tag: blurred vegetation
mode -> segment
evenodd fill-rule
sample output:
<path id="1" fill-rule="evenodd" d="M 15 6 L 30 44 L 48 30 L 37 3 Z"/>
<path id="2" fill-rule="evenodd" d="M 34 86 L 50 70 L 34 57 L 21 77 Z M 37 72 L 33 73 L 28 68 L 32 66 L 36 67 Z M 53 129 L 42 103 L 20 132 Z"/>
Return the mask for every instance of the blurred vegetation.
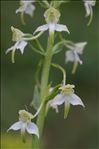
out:
<path id="1" fill-rule="evenodd" d="M 31 141 L 32 141 L 30 137 L 28 137 L 26 143 L 23 143 L 21 139 L 20 140 L 20 136 L 16 134 L 16 136 L 13 132 L 13 134 L 2 134 L 2 138 L 1 142 L 2 146 L 2 149 L 31 149 Z"/>
<path id="2" fill-rule="evenodd" d="M 78 106 L 76 107 L 71 107 L 68 117 L 65 121 L 63 118 L 63 109 L 64 108 L 60 107 L 60 113 L 56 114 L 54 110 L 50 110 L 46 119 L 43 140 L 44 138 L 44 143 L 45 149 L 99 149 L 99 112 L 98 108 L 99 104 L 99 1 L 94 8 L 94 15 L 92 23 L 88 28 L 86 24 L 88 20 L 85 17 L 85 10 L 83 2 L 78 1 L 75 1 L 62 5 L 61 10 L 61 18 L 60 22 L 67 25 L 71 33 L 70 35 L 63 33 L 66 38 L 71 40 L 75 42 L 85 41 L 89 42 L 85 49 L 84 53 L 82 57 L 83 65 L 78 67 L 78 69 L 75 75 L 71 75 L 72 64 L 65 65 L 64 60 L 64 56 L 65 50 L 54 57 L 52 60 L 62 65 L 66 69 L 67 73 L 67 82 L 75 84 L 76 88 L 76 92 L 81 98 L 85 104 L 86 107 L 83 111 L 83 108 Z M 18 28 L 24 32 L 32 33 L 37 27 L 45 23 L 43 15 L 44 10 L 40 8 L 36 3 L 36 8 L 35 14 L 33 19 L 27 16 L 26 17 L 27 26 L 22 26 L 19 15 L 15 15 L 15 11 L 19 6 L 19 1 L 6 1 L 2 0 L 1 3 L 1 66 L 1 102 L 2 142 L 2 149 L 21 149 L 30 148 L 30 140 L 28 136 L 26 145 L 21 142 L 20 136 L 16 132 L 6 133 L 6 131 L 11 124 L 18 120 L 18 109 L 24 109 L 26 104 L 29 110 L 29 111 L 33 112 L 32 108 L 29 105 L 32 99 L 33 94 L 34 82 L 34 75 L 40 56 L 32 52 L 32 51 L 28 46 L 22 56 L 19 51 L 16 51 L 15 59 L 17 63 L 13 64 L 11 62 L 11 54 L 5 55 L 5 50 L 13 45 L 10 27 L 13 26 Z M 50 79 L 53 83 L 53 85 L 58 83 L 61 81 L 62 75 L 58 70 L 52 69 L 50 75 Z M 45 39 L 43 35 L 40 39 L 43 45 L 46 47 Z M 44 34 L 47 36 L 47 33 Z"/>

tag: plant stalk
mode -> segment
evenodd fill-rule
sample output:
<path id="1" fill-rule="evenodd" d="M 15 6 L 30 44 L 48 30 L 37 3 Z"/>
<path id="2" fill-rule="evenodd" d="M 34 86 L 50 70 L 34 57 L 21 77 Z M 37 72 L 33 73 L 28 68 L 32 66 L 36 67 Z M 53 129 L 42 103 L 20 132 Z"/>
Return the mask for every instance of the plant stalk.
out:
<path id="1" fill-rule="evenodd" d="M 45 57 L 42 71 L 41 84 L 40 99 L 40 103 L 44 102 L 45 101 L 48 94 L 48 84 L 49 74 L 51 62 L 52 56 L 52 50 L 54 43 L 54 31 L 50 31 L 49 29 L 49 34 L 47 46 L 47 49 Z M 41 147 L 41 139 L 43 131 L 44 126 L 45 114 L 46 106 L 47 105 L 43 104 L 42 108 L 37 118 L 37 125 L 39 129 L 40 138 L 39 139 L 36 137 L 32 138 L 34 139 L 33 142 L 34 140 L 33 144 L 33 148 L 31 149 L 40 149 Z"/>

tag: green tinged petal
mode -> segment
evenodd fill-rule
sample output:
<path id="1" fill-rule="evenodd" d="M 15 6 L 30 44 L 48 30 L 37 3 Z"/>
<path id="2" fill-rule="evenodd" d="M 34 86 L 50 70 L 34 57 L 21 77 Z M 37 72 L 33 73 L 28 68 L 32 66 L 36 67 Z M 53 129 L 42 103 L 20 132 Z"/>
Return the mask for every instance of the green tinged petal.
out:
<path id="1" fill-rule="evenodd" d="M 12 63 L 15 63 L 15 50 L 17 49 L 14 49 L 13 51 L 12 49 L 11 58 Z"/>
<path id="2" fill-rule="evenodd" d="M 23 143 L 26 143 L 25 130 L 26 132 L 26 123 L 23 123 L 23 126 L 21 128 L 21 135 Z"/>
<path id="3" fill-rule="evenodd" d="M 68 115 L 70 107 L 70 103 L 69 102 L 65 102 L 64 105 L 64 119 L 66 119 Z"/>
<path id="4" fill-rule="evenodd" d="M 72 74 L 75 74 L 76 71 L 78 66 L 78 61 L 75 61 L 73 65 Z"/>

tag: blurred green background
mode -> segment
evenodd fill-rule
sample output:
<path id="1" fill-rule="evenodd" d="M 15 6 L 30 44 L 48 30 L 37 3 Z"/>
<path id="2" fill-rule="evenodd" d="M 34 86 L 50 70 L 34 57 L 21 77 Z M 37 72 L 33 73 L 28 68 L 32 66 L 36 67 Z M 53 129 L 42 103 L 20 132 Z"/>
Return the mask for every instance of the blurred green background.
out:
<path id="1" fill-rule="evenodd" d="M 47 149 L 99 149 L 99 86 L 99 1 L 94 8 L 94 16 L 91 25 L 88 27 L 86 26 L 88 19 L 85 18 L 85 9 L 82 1 L 74 1 L 69 3 L 61 5 L 61 19 L 60 21 L 62 24 L 66 24 L 71 33 L 70 35 L 64 34 L 65 38 L 76 42 L 85 41 L 89 42 L 85 49 L 84 53 L 82 57 L 83 65 L 78 67 L 76 74 L 74 75 L 71 74 L 72 64 L 65 65 L 64 60 L 65 48 L 64 51 L 53 57 L 53 61 L 58 63 L 62 65 L 66 69 L 67 73 L 67 82 L 70 83 L 75 84 L 76 88 L 75 87 L 76 94 L 80 96 L 84 103 L 86 107 L 85 109 L 79 106 L 71 107 L 68 117 L 65 121 L 63 118 L 63 109 L 62 105 L 59 109 L 61 111 L 57 115 L 54 110 L 50 110 L 46 119 L 43 139 L 44 141 L 44 148 Z M 1 111 L 2 145 L 2 149 L 30 149 L 31 145 L 31 138 L 29 135 L 27 138 L 27 143 L 25 144 L 22 143 L 19 133 L 14 132 L 8 133 L 6 131 L 9 127 L 13 123 L 18 120 L 18 109 L 24 109 L 26 104 L 30 112 L 34 111 L 29 105 L 32 99 L 33 94 L 34 82 L 34 75 L 37 65 L 40 56 L 32 52 L 32 50 L 27 46 L 23 55 L 20 54 L 20 51 L 16 51 L 15 60 L 16 58 L 16 63 L 14 64 L 11 63 L 11 54 L 5 55 L 5 50 L 13 45 L 12 39 L 11 26 L 17 27 L 24 32 L 32 33 L 37 27 L 45 23 L 43 15 L 44 10 L 40 8 L 38 4 L 36 4 L 36 9 L 34 17 L 31 19 L 30 17 L 26 16 L 27 25 L 23 26 L 20 19 L 20 16 L 15 14 L 15 10 L 19 7 L 19 1 L 1 1 Z M 57 71 L 59 70 L 52 69 L 50 76 L 50 80 L 55 84 L 60 82 L 62 78 L 61 72 Z M 42 43 L 46 46 L 45 40 L 43 35 L 40 39 Z"/>

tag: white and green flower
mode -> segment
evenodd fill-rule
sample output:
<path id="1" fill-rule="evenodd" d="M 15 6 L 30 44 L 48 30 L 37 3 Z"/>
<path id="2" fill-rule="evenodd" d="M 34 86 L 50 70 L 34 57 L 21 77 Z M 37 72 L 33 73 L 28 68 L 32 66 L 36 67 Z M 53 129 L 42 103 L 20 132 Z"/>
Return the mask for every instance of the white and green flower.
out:
<path id="1" fill-rule="evenodd" d="M 71 103 L 74 107 L 76 105 L 80 105 L 84 107 L 85 107 L 81 99 L 79 99 L 81 98 L 77 96 L 74 92 L 74 87 L 76 86 L 68 84 L 66 85 L 65 85 L 59 88 L 61 91 L 60 93 L 56 95 L 54 99 L 50 100 L 48 103 L 48 107 L 51 107 L 56 110 L 57 113 L 58 111 L 58 106 L 63 104 L 64 103 L 65 104 L 65 108 L 68 108 L 68 111 Z"/>
<path id="2" fill-rule="evenodd" d="M 68 62 L 74 62 L 74 64 L 73 68 L 72 73 L 75 73 L 76 69 L 77 69 L 78 63 L 81 64 L 83 63 L 82 60 L 81 60 L 79 55 L 82 55 L 83 53 L 83 51 L 87 43 L 88 42 L 80 42 L 78 43 L 73 43 L 69 45 L 69 44 L 66 45 L 69 50 L 67 52 L 66 50 L 65 57 L 65 61 Z"/>
<path id="3" fill-rule="evenodd" d="M 25 140 L 25 134 L 26 132 L 30 134 L 35 134 L 39 139 L 39 134 L 38 127 L 36 126 L 37 125 L 32 122 L 31 123 L 31 119 L 33 119 L 33 115 L 25 110 L 19 110 L 19 121 L 14 123 L 12 126 L 11 124 L 11 126 L 8 130 L 8 131 L 11 130 L 18 131 L 16 130 L 21 130 L 21 134 L 24 142 Z"/>
<path id="4" fill-rule="evenodd" d="M 92 9 L 93 5 L 94 7 L 96 2 L 95 0 L 84 0 L 84 4 L 86 12 L 86 17 L 90 16 L 92 11 L 94 11 Z"/>
<path id="5" fill-rule="evenodd" d="M 90 21 L 89 19 L 88 26 L 91 22 L 93 17 L 93 8 L 91 7 L 95 6 L 96 2 L 96 0 L 83 0 L 84 2 L 85 9 L 86 11 L 86 15 L 84 16 L 89 17 L 90 15 Z"/>
<path id="6" fill-rule="evenodd" d="M 78 42 L 80 43 L 76 43 L 72 45 L 67 44 L 69 45 L 66 45 L 69 50 L 68 51 L 67 50 L 65 54 L 66 58 L 66 62 L 70 62 L 68 61 L 75 62 L 76 61 L 80 63 L 81 64 L 82 64 L 82 60 L 80 59 L 79 55 L 83 54 L 83 51 L 87 43 L 88 42 Z"/>
<path id="7" fill-rule="evenodd" d="M 20 2 L 20 6 L 16 11 L 16 13 L 20 13 L 19 12 L 21 13 L 30 15 L 32 17 L 34 13 L 35 7 L 33 4 L 35 1 L 36 0 L 21 0 Z"/>
<path id="8" fill-rule="evenodd" d="M 7 49 L 6 54 L 10 52 L 11 50 L 12 52 L 12 61 L 14 64 L 14 55 L 16 50 L 19 49 L 23 55 L 24 51 L 24 49 L 28 43 L 26 42 L 28 41 L 23 40 L 23 38 L 25 34 L 21 31 L 18 29 L 13 27 L 13 26 L 11 27 L 12 33 L 12 41 L 16 42 L 15 43 L 13 46 Z"/>
<path id="9" fill-rule="evenodd" d="M 37 28 L 35 32 L 34 33 L 41 31 L 45 31 L 49 29 L 49 30 L 54 31 L 60 32 L 65 31 L 69 33 L 70 33 L 66 25 L 58 24 L 58 23 L 60 16 L 60 12 L 56 9 L 52 7 L 51 7 L 45 11 L 44 16 L 47 23 L 47 24 L 41 26 Z"/>

